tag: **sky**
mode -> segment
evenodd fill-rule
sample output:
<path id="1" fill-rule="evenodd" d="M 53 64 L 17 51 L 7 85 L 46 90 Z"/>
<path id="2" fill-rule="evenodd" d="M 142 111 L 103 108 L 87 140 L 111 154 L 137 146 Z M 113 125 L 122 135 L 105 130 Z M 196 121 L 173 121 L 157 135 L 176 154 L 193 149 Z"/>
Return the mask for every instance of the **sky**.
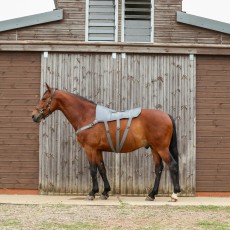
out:
<path id="1" fill-rule="evenodd" d="M 208 18 L 228 23 L 230 23 L 230 0 L 183 0 L 182 9 L 184 11 L 187 13 Z"/>
<path id="2" fill-rule="evenodd" d="M 51 11 L 55 8 L 53 0 L 0 0 L 0 21 L 35 14 L 44 12 Z M 224 22 L 230 23 L 230 0 L 182 0 L 182 10 L 187 13 L 212 19 L 217 20 Z"/>
<path id="3" fill-rule="evenodd" d="M 0 21 L 6 20 L 19 17 L 31 15 L 45 12 L 50 11 L 51 11 L 55 8 L 53 0 L 0 0 Z"/>

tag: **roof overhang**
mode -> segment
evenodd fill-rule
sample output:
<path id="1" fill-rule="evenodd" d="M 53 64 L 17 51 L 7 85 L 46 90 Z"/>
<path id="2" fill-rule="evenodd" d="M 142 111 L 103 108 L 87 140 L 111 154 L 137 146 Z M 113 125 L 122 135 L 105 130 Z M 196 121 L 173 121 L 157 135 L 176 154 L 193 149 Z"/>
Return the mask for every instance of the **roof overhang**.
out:
<path id="1" fill-rule="evenodd" d="M 38 14 L 34 14 L 34 15 L 17 18 L 3 21 L 0 22 L 0 32 L 16 29 L 30 26 L 42 24 L 50 22 L 58 21 L 63 19 L 63 11 L 61 8 L 60 10 L 56 10 Z"/>
<path id="2" fill-rule="evenodd" d="M 230 24 L 222 22 L 215 20 L 210 19 L 202 17 L 189 14 L 183 12 L 177 11 L 177 22 L 178 22 L 194 26 L 203 28 L 220 32 L 228 34 L 230 34 Z"/>

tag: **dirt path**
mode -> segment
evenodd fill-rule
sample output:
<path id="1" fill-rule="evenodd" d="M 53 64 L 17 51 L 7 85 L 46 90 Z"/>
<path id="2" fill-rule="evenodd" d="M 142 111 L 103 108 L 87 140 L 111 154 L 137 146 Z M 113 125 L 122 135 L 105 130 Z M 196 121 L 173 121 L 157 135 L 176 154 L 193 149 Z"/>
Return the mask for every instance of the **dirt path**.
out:
<path id="1" fill-rule="evenodd" d="M 107 230 L 129 230 L 127 229 L 138 230 L 173 229 L 218 229 L 225 230 L 230 229 L 230 207 L 204 206 L 166 206 L 133 206 L 122 203 L 118 206 L 92 206 L 70 205 L 23 205 L 1 204 L 0 207 L 0 229 L 11 229 L 15 230 L 19 229 L 26 230 L 36 230 L 44 229 L 55 230 L 53 229 L 80 230 L 85 229 L 90 230 L 94 229 Z"/>

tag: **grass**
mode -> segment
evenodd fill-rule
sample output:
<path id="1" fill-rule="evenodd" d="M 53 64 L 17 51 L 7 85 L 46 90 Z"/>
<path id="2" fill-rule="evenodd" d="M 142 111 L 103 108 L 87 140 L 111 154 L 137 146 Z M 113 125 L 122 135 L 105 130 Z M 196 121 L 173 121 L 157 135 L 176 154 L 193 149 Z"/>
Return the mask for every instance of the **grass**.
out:
<path id="1" fill-rule="evenodd" d="M 17 227 L 21 225 L 21 224 L 18 220 L 12 219 L 6 219 L 8 220 L 1 221 L 0 225 L 0 229 L 2 227 L 16 227 L 17 225 Z"/>
<path id="2" fill-rule="evenodd" d="M 179 226 L 186 226 L 195 229 L 197 228 L 207 230 L 226 230 L 230 229 L 230 207 L 214 206 L 173 206 L 169 205 L 161 206 L 145 206 L 133 206 L 119 199 L 119 205 L 117 206 L 94 208 L 89 214 L 94 217 L 93 211 L 94 212 L 102 210 L 103 216 L 108 210 L 108 219 L 100 219 L 100 212 L 92 219 L 86 215 L 88 215 L 89 206 L 82 210 L 81 217 L 77 217 L 75 213 L 78 213 L 78 206 L 60 204 L 35 206 L 29 209 L 32 206 L 12 205 L 0 205 L 0 211 L 1 215 L 0 222 L 0 229 L 29 229 L 30 225 L 34 225 L 32 229 L 37 229 L 52 230 L 56 229 L 65 230 L 94 230 L 107 229 L 107 225 L 113 230 L 117 230 L 130 229 L 132 221 L 139 230 L 148 230 L 167 229 L 166 227 L 170 225 L 171 221 L 175 220 L 174 226 L 178 225 L 178 229 L 183 229 Z M 185 216 L 192 215 L 194 219 L 186 221 L 186 219 L 182 219 L 178 216 L 183 216 L 184 213 Z M 43 218 L 43 213 L 47 213 L 46 217 Z M 153 215 L 156 213 L 157 218 Z M 129 226 L 129 228 L 125 228 L 125 226 Z M 113 222 L 114 217 L 116 221 Z M 35 214 L 34 218 L 32 214 Z"/>
<path id="3" fill-rule="evenodd" d="M 149 226 L 151 227 L 147 227 L 140 230 L 158 230 L 159 228 L 160 227 Z"/>
<path id="4" fill-rule="evenodd" d="M 64 230 L 79 230 L 88 229 L 86 230 L 95 229 L 100 229 L 100 226 L 95 224 L 91 224 L 87 223 L 78 222 L 76 223 L 67 224 L 61 223 L 44 223 L 39 225 L 39 227 L 41 227 L 45 229 L 50 229 L 55 228 L 56 230 L 56 228 Z"/>
<path id="5" fill-rule="evenodd" d="M 205 211 L 230 211 L 230 206 L 216 206 L 210 205 L 206 206 L 202 205 L 200 206 L 194 206 L 195 210 L 197 208 L 198 210 Z"/>
<path id="6" fill-rule="evenodd" d="M 198 211 L 230 211 L 230 206 L 218 206 L 210 205 L 204 206 L 206 205 L 202 205 L 198 206 L 181 206 L 175 207 L 178 209 L 183 210 L 187 211 L 185 210 Z M 168 206 L 166 207 L 173 208 L 169 206 Z"/>
<path id="7" fill-rule="evenodd" d="M 197 225 L 205 229 L 218 230 L 229 230 L 230 228 L 230 224 L 221 222 L 212 222 L 205 221 L 197 223 Z"/>

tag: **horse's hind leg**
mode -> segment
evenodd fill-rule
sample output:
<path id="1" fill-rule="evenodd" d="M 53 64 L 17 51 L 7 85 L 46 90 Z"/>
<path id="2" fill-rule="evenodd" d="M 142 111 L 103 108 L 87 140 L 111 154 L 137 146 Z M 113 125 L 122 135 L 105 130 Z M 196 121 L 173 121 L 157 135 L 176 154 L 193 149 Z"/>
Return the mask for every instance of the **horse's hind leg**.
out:
<path id="1" fill-rule="evenodd" d="M 173 126 L 173 132 L 169 148 L 170 158 L 169 166 L 171 177 L 174 187 L 174 192 L 171 197 L 172 199 L 172 201 L 177 201 L 177 192 L 178 194 L 181 190 L 180 191 L 179 178 L 179 162 L 177 142 L 177 137 L 175 123 L 174 119 L 170 116 Z"/>
<path id="2" fill-rule="evenodd" d="M 178 159 L 174 159 L 168 148 L 162 151 L 159 151 L 159 153 L 163 160 L 168 166 L 169 168 L 170 174 L 174 189 L 174 192 L 171 197 L 172 199 L 172 201 L 177 201 L 177 192 L 178 194 L 181 190 L 180 191 L 179 178 L 179 174 Z"/>
<path id="3" fill-rule="evenodd" d="M 174 187 L 174 191 L 171 197 L 172 201 L 177 201 L 178 197 L 177 199 L 177 193 L 181 192 L 179 182 L 179 168 L 178 164 L 175 159 L 174 160 L 172 156 L 171 155 L 171 159 L 169 164 L 169 168 L 172 182 Z"/>
<path id="4" fill-rule="evenodd" d="M 152 150 L 155 166 L 155 173 L 156 175 L 153 189 L 152 190 L 148 195 L 146 198 L 147 201 L 153 201 L 155 199 L 155 195 L 159 194 L 158 193 L 159 186 L 162 172 L 164 167 L 163 164 L 162 160 L 158 153 L 156 153 Z"/>

